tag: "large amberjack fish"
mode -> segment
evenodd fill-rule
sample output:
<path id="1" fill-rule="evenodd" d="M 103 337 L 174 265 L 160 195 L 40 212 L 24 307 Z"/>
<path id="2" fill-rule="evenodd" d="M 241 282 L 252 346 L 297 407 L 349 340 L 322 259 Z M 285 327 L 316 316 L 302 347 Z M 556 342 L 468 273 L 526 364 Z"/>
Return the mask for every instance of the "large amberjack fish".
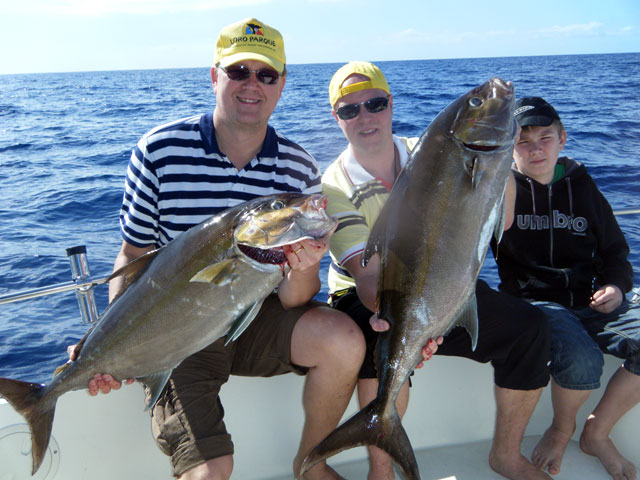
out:
<path id="1" fill-rule="evenodd" d="M 118 378 L 135 378 L 147 386 L 146 408 L 151 407 L 156 401 L 174 368 L 184 359 L 225 335 L 234 340 L 254 318 L 267 295 L 274 290 L 289 268 L 282 246 L 306 239 L 323 237 L 334 229 L 337 221 L 327 216 L 325 210 L 327 199 L 321 195 L 305 195 L 292 193 L 260 197 L 224 211 L 183 233 L 166 245 L 140 257 L 114 273 L 111 278 L 123 276 L 126 284 L 94 326 L 76 346 L 76 359 L 60 368 L 51 383 L 45 386 L 9 379 L 0 379 L 0 393 L 28 422 L 32 435 L 32 475 L 38 470 L 49 442 L 57 399 L 66 392 L 86 388 L 90 379 L 97 373 L 107 372 Z"/>
<path id="2" fill-rule="evenodd" d="M 475 284 L 493 234 L 501 234 L 504 225 L 503 202 L 512 156 L 516 127 L 513 116 L 514 92 L 513 84 L 494 78 L 457 99 L 439 114 L 428 127 L 412 152 L 371 232 L 363 258 L 364 265 L 374 253 L 380 254 L 381 266 L 378 282 L 378 316 L 389 321 L 391 329 L 380 334 L 376 350 L 376 363 L 379 379 L 379 388 L 375 400 L 335 430 L 309 454 L 303 466 L 303 472 L 320 461 L 345 449 L 361 445 L 375 445 L 388 452 L 407 479 L 419 479 L 420 475 L 414 453 L 395 407 L 397 395 L 410 373 L 422 359 L 421 350 L 428 340 L 445 334 L 457 324 L 466 327 L 471 336 L 474 350 L 477 340 L 477 320 Z"/>

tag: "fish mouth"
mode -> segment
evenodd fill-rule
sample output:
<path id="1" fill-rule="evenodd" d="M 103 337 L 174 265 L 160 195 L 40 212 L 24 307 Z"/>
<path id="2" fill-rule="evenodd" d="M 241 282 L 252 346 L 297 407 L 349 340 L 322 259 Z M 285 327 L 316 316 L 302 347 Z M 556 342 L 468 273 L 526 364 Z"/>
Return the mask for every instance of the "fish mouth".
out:
<path id="1" fill-rule="evenodd" d="M 242 253 L 249 258 L 261 264 L 283 265 L 288 261 L 281 246 L 264 249 L 239 243 L 237 246 Z"/>
<path id="2" fill-rule="evenodd" d="M 502 148 L 504 146 L 500 145 L 485 145 L 471 144 L 463 142 L 462 141 L 462 145 L 466 148 L 473 151 L 486 152 L 490 152 L 498 150 Z"/>

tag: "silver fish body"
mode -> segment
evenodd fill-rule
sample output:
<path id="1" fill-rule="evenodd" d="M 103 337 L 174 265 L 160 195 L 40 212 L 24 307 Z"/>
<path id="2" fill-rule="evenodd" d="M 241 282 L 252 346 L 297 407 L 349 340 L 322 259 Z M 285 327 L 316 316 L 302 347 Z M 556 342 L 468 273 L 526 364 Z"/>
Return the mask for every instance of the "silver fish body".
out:
<path id="1" fill-rule="evenodd" d="M 516 129 L 513 117 L 514 93 L 513 85 L 496 78 L 488 81 L 454 101 L 432 121 L 413 150 L 370 234 L 363 258 L 365 264 L 374 253 L 380 254 L 381 266 L 378 282 L 378 316 L 389 321 L 391 328 L 380 334 L 376 350 L 376 364 L 379 375 L 379 388 L 375 400 L 338 428 L 317 446 L 306 459 L 303 470 L 342 450 L 360 445 L 376 445 L 388 452 L 407 479 L 419 479 L 420 475 L 411 445 L 394 405 L 399 392 L 411 372 L 422 359 L 421 350 L 428 340 L 445 334 L 457 325 L 466 327 L 472 338 L 473 349 L 477 340 L 477 323 L 475 284 L 492 235 L 501 233 L 503 226 L 503 200 L 508 178 Z"/>
<path id="2" fill-rule="evenodd" d="M 135 378 L 145 384 L 149 393 L 145 403 L 147 408 L 155 403 L 172 371 L 181 361 L 225 335 L 234 340 L 254 318 L 266 296 L 272 292 L 289 268 L 281 246 L 308 238 L 322 238 L 335 227 L 336 221 L 325 214 L 326 197 L 319 195 L 279 194 L 255 199 L 227 210 L 186 231 L 164 246 L 138 258 L 112 275 L 125 277 L 125 286 L 101 316 L 97 323 L 76 346 L 76 360 L 59 368 L 52 382 L 45 386 L 8 379 L 0 379 L 0 393 L 29 423 L 32 434 L 33 475 L 38 470 L 49 441 L 57 399 L 68 391 L 87 388 L 88 382 L 96 373 L 107 372 L 118 378 Z"/>

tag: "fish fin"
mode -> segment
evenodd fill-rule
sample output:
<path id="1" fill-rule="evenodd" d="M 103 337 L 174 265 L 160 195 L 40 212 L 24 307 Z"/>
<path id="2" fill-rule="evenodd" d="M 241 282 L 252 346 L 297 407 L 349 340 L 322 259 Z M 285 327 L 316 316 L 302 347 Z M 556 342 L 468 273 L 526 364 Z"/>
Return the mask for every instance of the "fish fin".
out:
<path id="1" fill-rule="evenodd" d="M 236 340 L 244 331 L 255 318 L 260 310 L 265 299 L 263 299 L 253 303 L 251 306 L 235 319 L 229 330 L 225 344 L 225 346 L 231 342 Z"/>
<path id="2" fill-rule="evenodd" d="M 464 163 L 465 171 L 471 178 L 472 189 L 475 189 L 480 181 L 482 175 L 482 171 L 480 169 L 480 162 L 477 156 L 470 158 L 465 158 Z"/>
<path id="3" fill-rule="evenodd" d="M 506 209 L 507 207 L 503 197 L 501 208 L 501 213 L 496 224 L 494 228 L 494 237 L 496 241 L 496 245 L 500 243 L 504 230 L 506 219 Z"/>
<path id="4" fill-rule="evenodd" d="M 208 266 L 196 273 L 190 280 L 190 282 L 197 282 L 210 283 L 219 286 L 224 286 L 235 280 L 236 277 L 235 272 L 235 263 L 238 259 L 227 259 Z"/>
<path id="5" fill-rule="evenodd" d="M 110 303 L 110 304 L 123 293 L 139 274 L 146 268 L 149 263 L 163 247 L 150 251 L 136 258 L 127 264 L 112 273 L 107 280 L 108 282 L 117 277 L 123 277 L 124 281 L 120 289 Z"/>
<path id="6" fill-rule="evenodd" d="M 84 344 L 89 334 L 93 330 L 94 326 L 91 327 L 85 334 L 79 342 L 75 345 L 74 349 L 75 357 L 76 359 Z M 52 377 L 54 378 L 58 375 L 65 371 L 65 370 L 74 362 L 70 360 L 64 364 L 57 367 L 54 371 Z"/>
<path id="7" fill-rule="evenodd" d="M 463 326 L 469 334 L 471 338 L 472 350 L 475 351 L 477 345 L 478 333 L 478 325 L 477 302 L 475 292 L 471 296 L 460 316 L 454 326 Z"/>
<path id="8" fill-rule="evenodd" d="M 68 362 L 57 367 L 54 371 L 52 375 L 53 378 L 65 371 L 70 365 L 71 364 L 71 360 L 68 361 Z"/>
<path id="9" fill-rule="evenodd" d="M 145 398 L 145 411 L 149 410 L 150 408 L 154 406 L 161 394 L 165 386 L 168 381 L 173 369 L 159 372 L 135 379 L 144 384 L 146 397 Z"/>
<path id="10" fill-rule="evenodd" d="M 42 463 L 48 447 L 51 435 L 57 399 L 49 400 L 43 400 L 42 391 L 42 385 L 4 378 L 0 378 L 0 395 L 6 399 L 13 407 L 19 413 L 25 418 L 31 431 L 32 451 L 32 477 L 37 472 Z"/>
<path id="11" fill-rule="evenodd" d="M 393 404 L 388 407 L 385 412 L 383 401 L 376 399 L 359 412 L 337 428 L 323 440 L 307 455 L 300 469 L 300 477 L 316 464 L 342 451 L 353 447 L 367 445 L 375 445 L 389 454 L 403 474 L 406 480 L 420 480 L 420 475 L 416 459 L 409 439 L 403 427 L 399 416 Z"/>

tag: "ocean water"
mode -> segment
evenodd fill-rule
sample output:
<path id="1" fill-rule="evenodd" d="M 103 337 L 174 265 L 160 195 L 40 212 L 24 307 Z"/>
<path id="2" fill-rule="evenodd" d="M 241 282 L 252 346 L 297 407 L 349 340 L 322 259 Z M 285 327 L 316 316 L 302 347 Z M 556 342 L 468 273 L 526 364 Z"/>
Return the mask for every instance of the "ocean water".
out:
<path id="1" fill-rule="evenodd" d="M 86 244 L 91 272 L 95 278 L 109 275 L 121 242 L 118 220 L 125 171 L 132 146 L 144 132 L 159 124 L 212 109 L 215 101 L 207 68 L 12 75 L 0 76 L 0 295 L 70 281 L 71 275 L 65 248 Z M 495 75 L 515 83 L 517 96 L 541 95 L 556 106 L 569 133 L 565 154 L 584 162 L 615 210 L 640 208 L 640 54 L 605 55 L 555 56 L 380 62 L 394 95 L 394 132 L 406 136 L 419 136 L 439 111 L 464 92 Z M 82 324 L 73 291 L 0 306 L 0 376 L 47 383 L 55 367 L 67 360 L 66 346 L 78 341 L 89 327 Z M 325 168 L 347 144 L 330 113 L 327 90 L 330 77 L 340 64 L 291 65 L 282 98 L 272 118 L 273 126 L 306 147 Z M 640 214 L 618 217 L 632 250 L 630 259 L 636 270 L 635 285 L 640 282 Z M 495 286 L 498 277 L 492 260 L 488 259 L 481 276 Z M 105 286 L 95 287 L 99 312 L 105 308 L 108 299 Z M 321 275 L 325 281 L 328 262 L 324 260 Z M 326 285 L 317 298 L 326 300 Z"/>

